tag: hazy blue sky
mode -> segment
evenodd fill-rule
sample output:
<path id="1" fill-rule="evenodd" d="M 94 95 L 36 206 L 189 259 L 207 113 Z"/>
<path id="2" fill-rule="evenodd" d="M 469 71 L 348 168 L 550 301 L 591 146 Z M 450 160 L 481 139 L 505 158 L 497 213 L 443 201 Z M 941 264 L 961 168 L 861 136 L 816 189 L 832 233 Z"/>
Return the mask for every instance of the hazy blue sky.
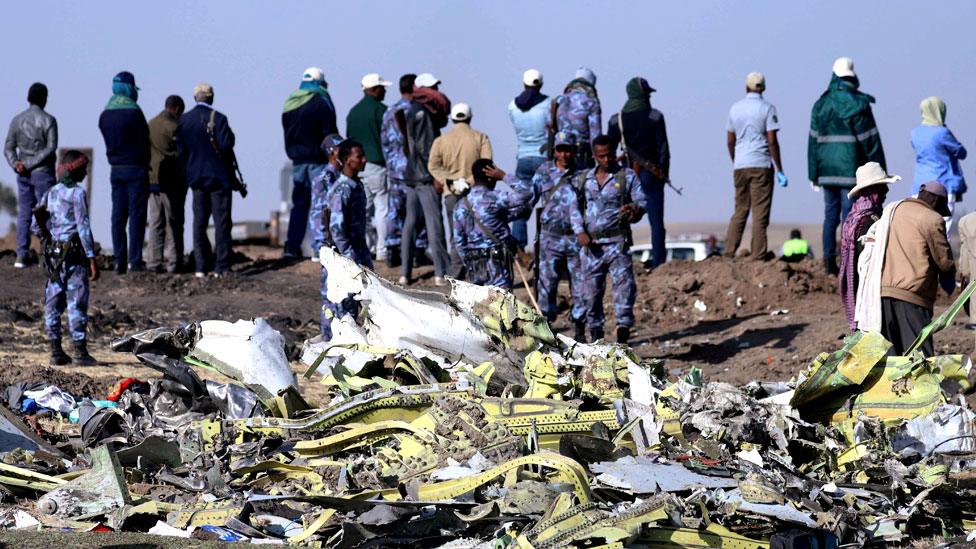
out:
<path id="1" fill-rule="evenodd" d="M 6 3 L 3 10 L 4 77 L 0 89 L 0 119 L 4 123 L 25 107 L 28 84 L 40 80 L 50 87 L 49 111 L 58 117 L 62 145 L 94 145 L 96 177 L 92 211 L 96 238 L 109 247 L 109 172 L 96 119 L 110 95 L 111 77 L 121 69 L 133 71 L 142 90 L 139 101 L 148 118 L 158 113 L 167 94 L 179 93 L 190 103 L 192 86 L 203 80 L 215 86 L 215 108 L 227 114 L 237 137 L 237 153 L 252 194 L 234 205 L 235 219 L 266 219 L 278 202 L 278 175 L 285 158 L 280 121 L 281 105 L 308 65 L 323 67 L 345 131 L 344 116 L 361 95 L 359 81 L 363 74 L 374 71 L 395 82 L 402 72 L 434 72 L 451 99 L 473 105 L 473 126 L 490 135 L 499 165 L 514 170 L 514 135 L 507 116 L 507 104 L 520 89 L 521 72 L 530 66 L 544 72 L 546 94 L 557 95 L 581 63 L 594 69 L 606 120 L 625 100 L 624 85 L 631 76 L 644 75 L 658 91 L 651 101 L 665 113 L 672 152 L 672 178 L 686 190 L 684 198 L 668 192 L 667 221 L 726 220 L 732 211 L 732 177 L 723 134 L 729 105 L 743 95 L 745 74 L 756 69 L 767 74 L 767 97 L 779 110 L 784 163 L 792 184 L 785 191 L 776 189 L 772 221 L 816 221 L 822 216 L 822 196 L 811 191 L 806 181 L 806 142 L 810 107 L 829 82 L 832 60 L 841 55 L 853 57 L 863 90 L 878 97 L 874 108 L 891 170 L 911 180 L 914 158 L 907 134 L 920 121 L 918 102 L 928 95 L 941 95 L 948 103 L 948 124 L 967 147 L 976 148 L 976 75 L 972 70 L 976 44 L 972 34 L 976 2 L 958 1 L 923 5 L 917 2 L 639 2 L 539 1 L 313 2 L 173 1 L 154 3 L 85 2 L 81 4 L 41 1 Z M 12 184 L 14 172 L 4 167 L 0 180 Z M 893 196 L 903 196 L 910 185 L 893 188 Z M 387 102 L 398 94 L 392 87 Z"/>

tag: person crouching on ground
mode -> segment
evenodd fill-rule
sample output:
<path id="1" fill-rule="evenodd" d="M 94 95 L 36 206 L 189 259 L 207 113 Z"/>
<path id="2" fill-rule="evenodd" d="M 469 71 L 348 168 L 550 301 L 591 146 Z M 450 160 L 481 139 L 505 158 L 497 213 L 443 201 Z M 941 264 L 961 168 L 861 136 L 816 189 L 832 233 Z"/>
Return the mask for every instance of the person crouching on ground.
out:
<path id="1" fill-rule="evenodd" d="M 463 261 L 469 283 L 480 285 L 489 285 L 511 290 L 513 283 L 513 260 L 518 251 L 518 245 L 510 230 L 509 223 L 525 214 L 530 206 L 517 193 L 506 193 L 495 190 L 497 181 L 506 178 L 505 172 L 496 167 L 490 159 L 482 158 L 474 162 L 471 168 L 474 184 L 469 193 L 458 200 L 453 213 L 453 241 Z"/>
<path id="2" fill-rule="evenodd" d="M 51 360 L 54 365 L 63 365 L 73 362 L 80 365 L 92 365 L 98 363 L 87 351 L 87 333 L 89 289 L 89 279 L 96 281 L 100 274 L 95 261 L 94 241 L 91 230 L 85 189 L 79 185 L 87 175 L 89 158 L 77 150 L 70 150 L 65 153 L 59 171 L 59 181 L 43 197 L 34 211 L 42 242 L 45 269 L 49 278 L 45 287 L 45 326 L 50 345 Z M 61 317 L 67 308 L 73 353 L 70 357 L 64 352 L 61 342 L 62 329 Z"/>

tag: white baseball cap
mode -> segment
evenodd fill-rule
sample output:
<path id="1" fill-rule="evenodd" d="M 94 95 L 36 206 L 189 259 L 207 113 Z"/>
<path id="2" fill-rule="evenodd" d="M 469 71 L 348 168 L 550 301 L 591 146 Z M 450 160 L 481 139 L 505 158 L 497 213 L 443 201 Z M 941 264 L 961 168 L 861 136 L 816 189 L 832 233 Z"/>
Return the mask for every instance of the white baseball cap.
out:
<path id="1" fill-rule="evenodd" d="M 764 75 L 760 72 L 752 72 L 747 75 L 746 80 L 746 85 L 748 89 L 753 90 L 759 90 L 761 91 L 765 89 L 765 79 Z"/>
<path id="2" fill-rule="evenodd" d="M 535 69 L 527 69 L 523 74 L 522 81 L 524 85 L 537 87 L 543 85 L 543 76 L 541 72 Z"/>
<path id="3" fill-rule="evenodd" d="M 470 120 L 472 114 L 470 106 L 465 103 L 458 103 L 453 105 L 450 114 L 451 121 L 461 122 Z"/>
<path id="4" fill-rule="evenodd" d="M 442 82 L 438 79 L 432 74 L 430 73 L 422 73 L 416 77 L 415 82 L 415 86 L 420 87 L 432 87 Z"/>
<path id="5" fill-rule="evenodd" d="M 378 73 L 371 73 L 364 76 L 361 81 L 362 88 L 365 90 L 379 86 L 390 86 L 392 82 L 382 79 Z"/>
<path id="6" fill-rule="evenodd" d="M 834 74 L 840 78 L 857 76 L 854 70 L 854 63 L 852 59 L 848 57 L 840 57 L 834 61 L 832 69 Z"/>
<path id="7" fill-rule="evenodd" d="M 306 82 L 322 82 L 326 79 L 324 73 L 321 68 L 315 67 L 309 67 L 304 71 L 303 75 L 302 80 Z"/>

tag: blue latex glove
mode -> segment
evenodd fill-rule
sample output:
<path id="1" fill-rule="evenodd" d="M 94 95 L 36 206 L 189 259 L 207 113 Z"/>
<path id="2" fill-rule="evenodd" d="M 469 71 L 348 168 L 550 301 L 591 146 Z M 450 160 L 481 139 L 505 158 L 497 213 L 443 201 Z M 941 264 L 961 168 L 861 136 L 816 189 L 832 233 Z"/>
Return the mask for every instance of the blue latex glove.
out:
<path id="1" fill-rule="evenodd" d="M 776 181 L 779 186 L 784 188 L 788 186 L 788 179 L 784 172 L 776 172 L 775 177 Z"/>

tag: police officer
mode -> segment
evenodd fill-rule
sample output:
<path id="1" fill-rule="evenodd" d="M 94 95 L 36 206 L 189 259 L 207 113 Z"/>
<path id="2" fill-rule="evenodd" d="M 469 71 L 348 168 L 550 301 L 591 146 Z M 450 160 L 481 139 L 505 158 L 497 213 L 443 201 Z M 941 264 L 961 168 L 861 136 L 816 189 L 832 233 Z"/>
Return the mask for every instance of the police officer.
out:
<path id="1" fill-rule="evenodd" d="M 538 169 L 526 187 L 517 181 L 511 183 L 517 191 L 526 195 L 525 202 L 529 208 L 541 200 L 536 216 L 539 221 L 538 240 L 538 302 L 543 313 L 551 323 L 557 316 L 556 296 L 561 271 L 568 273 L 572 295 L 572 305 L 571 316 L 574 323 L 576 340 L 585 340 L 585 309 L 583 300 L 580 258 L 580 246 L 570 221 L 573 212 L 579 212 L 579 191 L 575 177 L 576 135 L 566 130 L 557 132 L 554 138 L 554 160 L 544 162 Z"/>
<path id="2" fill-rule="evenodd" d="M 70 150 L 65 153 L 59 172 L 59 181 L 42 198 L 35 211 L 43 245 L 44 265 L 49 278 L 45 287 L 45 326 L 50 346 L 51 360 L 54 365 L 69 364 L 90 365 L 98 363 L 87 351 L 87 311 L 89 295 L 89 277 L 94 281 L 100 276 L 95 260 L 94 241 L 90 226 L 85 189 L 79 185 L 87 175 L 89 158 L 77 150 Z M 67 307 L 74 359 L 64 352 L 61 343 L 62 328 L 61 317 Z"/>
<path id="3" fill-rule="evenodd" d="M 322 142 L 321 147 L 328 161 L 317 174 L 313 175 L 310 192 L 310 207 L 308 225 L 308 232 L 310 237 L 312 257 L 312 261 L 318 261 L 320 248 L 325 245 L 331 245 L 331 241 L 328 237 L 328 191 L 341 174 L 341 166 L 338 160 L 338 146 L 344 139 L 338 134 L 329 134 Z"/>
<path id="4" fill-rule="evenodd" d="M 400 77 L 399 84 L 401 97 L 384 112 L 381 127 L 380 139 L 389 179 L 385 243 L 380 243 L 387 247 L 387 266 L 394 268 L 400 264 L 400 252 L 401 238 L 406 212 L 406 185 L 404 180 L 407 163 L 407 158 L 404 133 L 405 129 L 405 113 L 412 99 L 416 75 L 407 73 Z M 424 257 L 423 251 L 427 246 L 426 228 L 420 212 L 420 229 L 416 238 L 414 258 Z"/>
<path id="5" fill-rule="evenodd" d="M 617 164 L 612 140 L 606 136 L 598 136 L 593 143 L 593 154 L 598 166 L 578 176 L 584 204 L 581 212 L 575 209 L 572 213 L 572 225 L 581 246 L 583 292 L 587 314 L 586 321 L 593 341 L 600 339 L 604 336 L 604 317 L 603 300 L 607 274 L 611 278 L 615 316 L 617 321 L 616 339 L 618 343 L 627 343 L 634 322 L 633 307 L 636 297 L 636 285 L 630 253 L 630 224 L 637 222 L 643 215 L 645 197 L 636 173 Z"/>
<path id="6" fill-rule="evenodd" d="M 358 174 L 365 168 L 366 158 L 361 144 L 348 138 L 337 146 L 335 154 L 341 169 L 338 179 L 329 187 L 327 216 L 331 246 L 340 254 L 353 260 L 361 266 L 372 269 L 373 264 L 366 238 L 368 205 L 365 188 Z M 339 318 L 347 313 L 355 315 L 359 305 L 351 296 L 337 303 L 327 299 L 327 272 L 323 265 L 321 284 L 322 310 L 322 327 L 323 339 L 328 340 L 332 337 L 331 323 L 333 318 Z"/>
<path id="7" fill-rule="evenodd" d="M 573 80 L 566 86 L 563 94 L 557 97 L 552 104 L 552 132 L 567 130 L 574 133 L 578 138 L 577 155 L 577 164 L 581 169 L 593 167 L 593 158 L 591 144 L 596 137 L 602 134 L 602 111 L 596 88 L 596 75 L 591 69 L 582 66 L 577 69 Z"/>
<path id="8" fill-rule="evenodd" d="M 517 252 L 517 242 L 512 235 L 508 225 L 512 220 L 523 216 L 531 205 L 516 194 L 495 191 L 496 181 L 506 178 L 506 173 L 496 167 L 490 159 L 479 159 L 471 165 L 474 184 L 470 192 L 459 200 L 453 213 L 453 239 L 467 271 L 467 278 L 472 284 L 497 286 L 506 289 L 511 289 L 513 284 L 512 262 Z"/>

